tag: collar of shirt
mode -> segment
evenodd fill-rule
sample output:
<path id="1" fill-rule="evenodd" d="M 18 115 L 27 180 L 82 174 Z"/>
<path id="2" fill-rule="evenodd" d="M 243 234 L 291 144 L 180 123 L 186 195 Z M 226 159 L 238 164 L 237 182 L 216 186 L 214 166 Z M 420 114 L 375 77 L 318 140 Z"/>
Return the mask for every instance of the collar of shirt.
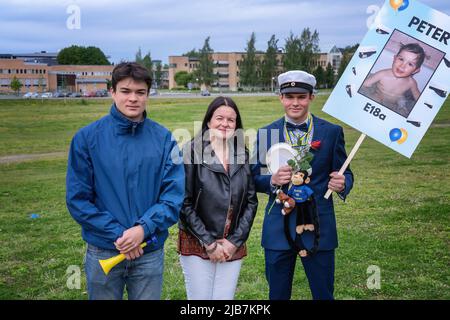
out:
<path id="1" fill-rule="evenodd" d="M 285 114 L 284 119 L 285 117 L 285 122 L 288 122 L 292 124 L 298 126 L 296 125 L 300 125 L 306 123 L 307 123 L 308 119 L 308 117 L 305 117 L 307 118 L 303 121 L 299 123 L 298 123 L 294 121 Z"/>

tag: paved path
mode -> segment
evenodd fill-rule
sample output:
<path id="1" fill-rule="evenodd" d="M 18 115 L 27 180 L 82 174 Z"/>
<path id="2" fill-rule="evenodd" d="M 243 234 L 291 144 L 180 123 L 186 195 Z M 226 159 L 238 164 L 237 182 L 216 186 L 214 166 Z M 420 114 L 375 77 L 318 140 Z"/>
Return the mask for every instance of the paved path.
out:
<path id="1" fill-rule="evenodd" d="M 52 153 L 31 154 L 23 154 L 4 156 L 0 157 L 0 164 L 5 164 L 18 162 L 22 162 L 32 160 L 38 160 L 56 158 L 62 158 L 67 156 L 67 152 L 50 152 Z"/>

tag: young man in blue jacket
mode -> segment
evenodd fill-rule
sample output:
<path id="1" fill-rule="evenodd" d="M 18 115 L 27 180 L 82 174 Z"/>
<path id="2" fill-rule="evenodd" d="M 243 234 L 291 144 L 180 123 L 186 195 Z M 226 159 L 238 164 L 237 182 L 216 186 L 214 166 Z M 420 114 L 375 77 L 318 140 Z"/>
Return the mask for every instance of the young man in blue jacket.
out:
<path id="1" fill-rule="evenodd" d="M 314 98 L 315 77 L 303 71 L 293 70 L 279 75 L 280 94 L 279 98 L 286 115 L 257 132 L 256 164 L 251 168 L 257 191 L 269 195 L 269 199 L 265 212 L 262 235 L 262 245 L 265 251 L 266 276 L 269 286 L 269 299 L 286 300 L 291 298 L 292 284 L 297 257 L 300 256 L 308 280 L 313 299 L 333 299 L 334 285 L 334 260 L 337 243 L 336 223 L 332 197 L 325 199 L 324 195 L 329 188 L 337 193 L 340 198 L 345 199 L 353 186 L 353 175 L 349 168 L 341 176 L 337 173 L 346 159 L 343 128 L 312 115 L 309 110 L 310 104 Z M 274 203 L 277 189 L 281 188 L 287 194 L 292 175 L 291 166 L 284 165 L 271 175 L 267 170 L 266 155 L 271 146 L 279 142 L 285 142 L 293 146 L 299 145 L 298 141 L 315 155 L 311 161 L 312 173 L 308 186 L 313 190 L 318 214 L 318 237 L 313 237 L 313 232 L 296 232 L 296 214 L 291 213 L 288 217 L 287 231 L 285 230 L 284 216 L 281 212 L 283 205 Z M 318 250 L 314 253 L 304 256 L 298 250 L 298 243 L 303 243 L 307 249 L 312 249 L 318 238 Z M 297 248 L 291 247 L 296 244 Z"/>
<path id="2" fill-rule="evenodd" d="M 108 115 L 78 131 L 73 138 L 70 148 L 66 181 L 66 202 L 71 215 L 81 226 L 83 239 L 87 242 L 85 266 L 89 299 L 122 299 L 126 285 L 129 299 L 160 299 L 161 295 L 163 277 L 164 243 L 168 236 L 168 228 L 177 222 L 184 197 L 184 168 L 176 142 L 169 131 L 157 123 L 147 118 L 146 105 L 151 84 L 151 76 L 145 68 L 135 63 L 121 63 L 114 68 L 112 75 L 112 97 L 114 102 Z M 106 259 L 120 253 L 125 254 L 126 260 L 119 264 L 105 276 L 98 259 Z M 143 250 L 139 245 L 144 242 L 149 243 Z"/>

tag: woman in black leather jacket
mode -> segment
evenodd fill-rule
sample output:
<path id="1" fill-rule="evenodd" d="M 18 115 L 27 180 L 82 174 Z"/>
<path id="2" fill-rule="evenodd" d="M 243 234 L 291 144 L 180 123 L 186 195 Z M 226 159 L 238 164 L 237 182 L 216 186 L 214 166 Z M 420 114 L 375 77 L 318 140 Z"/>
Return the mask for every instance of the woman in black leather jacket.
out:
<path id="1" fill-rule="evenodd" d="M 245 243 L 248 237 L 257 209 L 257 197 L 248 162 L 248 153 L 245 146 L 241 119 L 238 108 L 233 100 L 227 97 L 217 97 L 210 104 L 204 118 L 201 132 L 183 148 L 186 177 L 186 188 L 184 204 L 180 214 L 178 250 L 184 275 L 188 299 L 233 299 L 243 258 L 247 255 Z"/>

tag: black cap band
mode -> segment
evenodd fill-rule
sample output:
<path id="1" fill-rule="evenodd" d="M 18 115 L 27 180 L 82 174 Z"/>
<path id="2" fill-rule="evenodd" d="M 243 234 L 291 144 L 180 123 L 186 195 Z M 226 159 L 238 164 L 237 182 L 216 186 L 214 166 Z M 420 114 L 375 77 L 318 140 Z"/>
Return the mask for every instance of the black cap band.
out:
<path id="1" fill-rule="evenodd" d="M 288 83 L 284 83 L 280 86 L 280 90 L 282 93 L 283 89 L 294 88 L 300 88 L 305 89 L 311 92 L 313 92 L 313 86 L 303 82 L 286 82 Z"/>

